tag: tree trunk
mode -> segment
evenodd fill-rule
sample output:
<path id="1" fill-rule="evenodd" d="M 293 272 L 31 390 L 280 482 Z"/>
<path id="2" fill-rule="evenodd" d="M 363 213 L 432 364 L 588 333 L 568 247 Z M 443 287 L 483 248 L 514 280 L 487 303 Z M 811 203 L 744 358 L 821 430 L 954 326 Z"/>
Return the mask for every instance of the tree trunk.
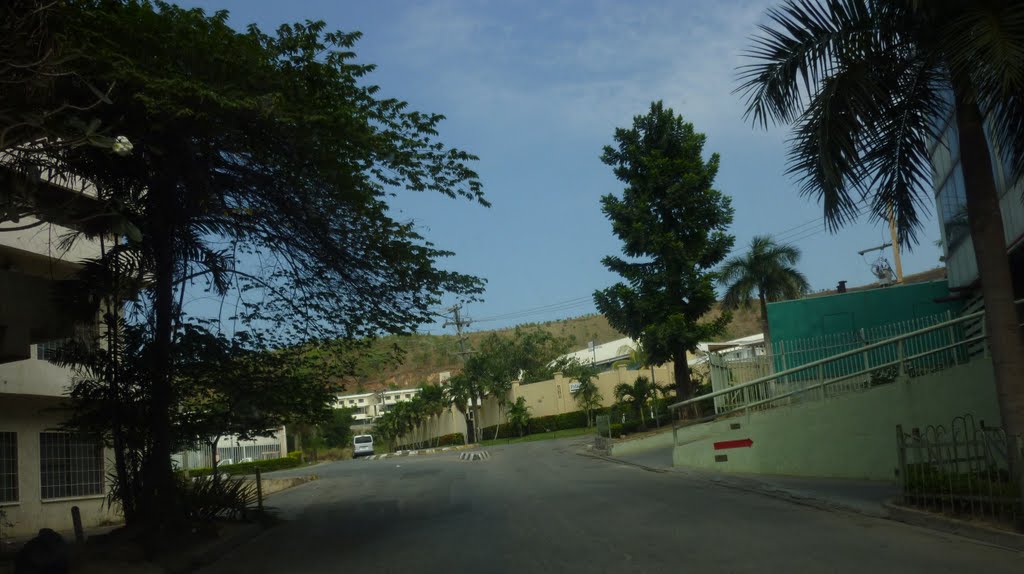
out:
<path id="1" fill-rule="evenodd" d="M 172 330 L 174 311 L 174 296 L 173 291 L 175 266 L 174 243 L 174 231 L 171 219 L 175 210 L 174 189 L 161 181 L 151 187 L 151 192 L 156 196 L 154 218 L 157 224 L 153 228 L 155 291 L 154 303 L 155 327 L 153 338 L 154 352 L 151 367 L 151 385 L 149 418 L 153 444 L 146 460 L 144 503 L 141 515 L 158 530 L 163 525 L 173 522 L 175 511 L 171 462 L 171 427 L 170 414 L 172 407 Z"/>
<path id="2" fill-rule="evenodd" d="M 502 405 L 499 403 L 498 407 L 499 413 L 498 421 L 496 425 L 495 435 L 494 436 L 494 440 L 498 439 L 499 432 L 501 424 L 500 421 L 502 417 Z"/>
<path id="3" fill-rule="evenodd" d="M 965 81 L 956 84 L 956 111 L 963 174 L 965 184 L 967 213 L 984 303 L 985 330 L 992 359 L 1002 421 L 1007 433 L 1015 435 L 1024 432 L 1024 345 L 1014 302 L 1013 287 L 1006 247 L 1004 229 L 987 141 L 984 134 L 981 113 Z"/>
<path id="4" fill-rule="evenodd" d="M 760 316 L 760 320 L 764 341 L 765 354 L 767 360 L 769 373 L 774 373 L 774 369 L 773 350 L 768 319 L 767 304 L 766 298 L 764 292 L 760 290 L 759 294 Z"/>
<path id="5" fill-rule="evenodd" d="M 673 371 L 678 400 L 682 401 L 690 398 L 692 393 L 692 385 L 690 379 L 690 370 L 687 361 L 685 350 L 682 350 L 675 358 L 673 365 Z"/>

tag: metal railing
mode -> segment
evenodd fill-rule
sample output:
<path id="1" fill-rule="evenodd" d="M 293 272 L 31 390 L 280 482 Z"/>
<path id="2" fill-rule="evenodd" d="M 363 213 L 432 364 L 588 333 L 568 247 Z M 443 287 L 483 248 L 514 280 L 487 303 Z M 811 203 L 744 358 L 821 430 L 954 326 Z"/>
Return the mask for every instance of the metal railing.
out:
<path id="1" fill-rule="evenodd" d="M 1007 434 L 1002 428 L 986 426 L 983 420 L 976 422 L 970 414 L 953 419 L 949 427 L 931 425 L 922 430 L 915 427 L 906 433 L 901 425 L 896 428 L 901 493 L 900 502 L 904 505 L 955 516 L 981 519 L 1018 527 L 1022 516 L 1020 470 L 1011 463 L 1011 459 L 1020 460 L 1023 453 L 1021 437 Z"/>
<path id="2" fill-rule="evenodd" d="M 820 400 L 892 382 L 899 378 L 912 377 L 943 370 L 968 361 L 971 356 L 969 350 L 972 345 L 980 345 L 986 355 L 984 311 L 978 311 L 908 333 L 784 370 L 738 385 L 672 404 L 668 407 L 673 410 L 690 406 L 696 410 L 696 417 L 682 421 L 682 425 L 698 424 L 734 414 L 768 409 L 807 400 Z M 981 334 L 967 337 L 962 325 L 980 320 L 982 324 Z M 943 333 L 948 336 L 949 344 L 935 344 L 935 333 Z M 714 401 L 719 404 L 707 408 L 706 401 Z M 858 369 L 850 369 L 851 364 L 858 365 Z"/>

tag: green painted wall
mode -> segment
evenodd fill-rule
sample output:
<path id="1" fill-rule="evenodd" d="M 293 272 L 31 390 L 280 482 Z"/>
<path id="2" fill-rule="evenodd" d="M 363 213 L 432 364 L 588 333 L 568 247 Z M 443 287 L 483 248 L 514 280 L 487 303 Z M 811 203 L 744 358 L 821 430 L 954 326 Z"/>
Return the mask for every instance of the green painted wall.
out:
<path id="1" fill-rule="evenodd" d="M 899 335 L 944 321 L 947 313 L 955 316 L 961 312 L 961 301 L 934 302 L 949 295 L 946 280 L 861 291 L 769 304 L 768 309 L 776 372 L 789 369 Z M 915 337 L 907 343 L 909 355 L 946 346 L 952 342 L 950 331 L 942 330 Z M 829 377 L 853 373 L 865 368 L 864 357 L 854 357 L 831 365 Z M 896 348 L 885 347 L 872 352 L 868 359 L 873 366 L 896 360 Z M 812 371 L 792 377 L 815 376 Z"/>
<path id="2" fill-rule="evenodd" d="M 906 320 L 931 316 L 951 311 L 955 316 L 961 309 L 962 305 L 960 301 L 936 303 L 935 299 L 946 297 L 950 294 L 945 280 L 896 286 L 774 303 L 768 304 L 769 326 L 773 341 L 810 338 L 864 329 Z"/>
<path id="3" fill-rule="evenodd" d="M 969 414 L 991 426 L 999 426 L 1000 420 L 991 362 L 980 358 L 962 365 L 913 379 L 907 379 L 823 401 L 815 400 L 700 425 L 676 429 L 673 461 L 675 465 L 702 467 L 731 472 L 889 480 L 894 480 L 897 461 L 896 425 L 902 424 L 906 433 L 915 427 L 923 429 L 930 425 L 949 425 L 953 418 Z M 714 442 L 747 439 L 754 441 L 751 447 L 714 451 Z M 714 456 L 725 454 L 728 460 L 716 461 Z"/>

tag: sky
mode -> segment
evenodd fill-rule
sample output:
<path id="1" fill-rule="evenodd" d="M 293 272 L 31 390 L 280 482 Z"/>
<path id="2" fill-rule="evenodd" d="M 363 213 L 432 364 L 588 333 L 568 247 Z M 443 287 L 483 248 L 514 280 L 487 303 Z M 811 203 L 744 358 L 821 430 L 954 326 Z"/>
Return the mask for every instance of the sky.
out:
<path id="1" fill-rule="evenodd" d="M 492 208 L 435 194 L 400 193 L 391 203 L 395 219 L 415 221 L 421 234 L 439 247 L 456 252 L 441 266 L 487 279 L 484 301 L 467 304 L 463 312 L 473 319 L 472 331 L 595 313 L 591 293 L 618 280 L 599 263 L 603 255 L 620 254 L 621 246 L 600 210 L 599 197 L 624 187 L 598 158 L 617 127 L 630 127 L 633 117 L 647 112 L 652 101 L 661 100 L 707 136 L 706 153 L 719 152 L 722 161 L 715 187 L 733 197 L 736 254 L 741 254 L 753 235 L 770 234 L 803 250 L 800 266 L 814 290 L 832 289 L 840 279 L 856 286 L 874 281 L 869 264 L 878 254 L 858 255 L 858 251 L 888 242 L 888 226 L 864 220 L 832 234 L 824 230 L 820 206 L 811 198 L 800 197 L 795 179 L 785 174 L 788 128 L 755 129 L 743 116 L 743 99 L 732 93 L 749 38 L 776 0 L 640 0 L 633 2 L 586 0 L 447 1 L 387 0 L 181 0 L 179 5 L 231 12 L 230 23 L 238 29 L 254 22 L 267 31 L 289 21 L 324 20 L 330 29 L 364 33 L 356 47 L 357 61 L 378 66 L 367 82 L 380 86 L 380 96 L 406 100 L 412 109 L 446 115 L 440 129 L 442 141 L 480 156 L 476 165 Z M 932 207 L 920 232 L 921 244 L 902 254 L 905 275 L 939 266 L 940 250 L 932 244 L 940 234 Z M 421 332 L 448 333 L 454 328 L 426 324 Z"/>

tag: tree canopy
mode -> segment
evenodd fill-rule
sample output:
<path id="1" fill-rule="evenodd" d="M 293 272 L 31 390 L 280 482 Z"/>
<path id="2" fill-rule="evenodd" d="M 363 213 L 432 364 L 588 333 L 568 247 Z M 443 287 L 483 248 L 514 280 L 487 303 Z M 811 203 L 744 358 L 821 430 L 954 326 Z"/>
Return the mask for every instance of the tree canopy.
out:
<path id="1" fill-rule="evenodd" d="M 101 212 L 70 223 L 76 236 L 107 239 L 101 257 L 87 265 L 76 288 L 67 290 L 86 321 L 102 300 L 116 308 L 131 302 L 126 318 L 139 324 L 148 342 L 140 401 L 147 408 L 151 438 L 145 453 L 140 515 L 158 523 L 175 520 L 170 457 L 174 436 L 179 350 L 185 292 L 204 291 L 215 297 L 236 296 L 228 312 L 233 330 L 249 330 L 274 350 L 314 345 L 319 341 L 404 333 L 431 319 L 430 311 L 446 292 L 471 297 L 483 290 L 481 280 L 439 267 L 448 254 L 419 235 L 413 223 L 397 221 L 388 209 L 388 196 L 402 192 L 433 192 L 486 204 L 470 153 L 443 145 L 437 129 L 444 116 L 411 110 L 404 101 L 381 98 L 367 79 L 374 66 L 356 62 L 354 50 L 359 32 L 329 32 L 322 21 L 280 26 L 273 34 L 252 26 L 240 32 L 227 25 L 227 12 L 210 14 L 155 0 L 73 0 L 53 3 L 61 33 L 22 37 L 45 50 L 47 41 L 75 48 L 74 74 L 44 86 L 53 101 L 93 101 L 96 86 L 104 86 L 110 103 L 89 109 L 90 122 L 133 143 L 133 153 L 124 157 L 93 146 L 63 147 L 40 154 L 21 153 L 11 167 L 30 178 L 42 167 L 93 182 Z M 7 196 L 7 213 L 30 216 L 39 204 L 29 193 Z"/>
<path id="2" fill-rule="evenodd" d="M 692 392 L 686 353 L 695 349 L 698 342 L 721 335 L 731 318 L 727 312 L 712 321 L 700 321 L 715 305 L 715 268 L 731 249 L 735 238 L 727 232 L 734 216 L 730 198 L 713 187 L 720 161 L 717 153 L 703 159 L 706 137 L 660 102 L 654 102 L 646 115 L 634 117 L 632 128 L 615 129 L 615 147 L 606 146 L 601 161 L 613 167 L 616 177 L 626 185 L 621 198 L 611 194 L 602 197 L 602 210 L 612 224 L 613 232 L 622 240 L 624 257 L 608 256 L 601 261 L 610 270 L 622 276 L 624 281 L 594 293 L 595 305 L 615 329 L 641 342 L 652 365 L 673 361 L 678 396 L 684 400 Z"/>

